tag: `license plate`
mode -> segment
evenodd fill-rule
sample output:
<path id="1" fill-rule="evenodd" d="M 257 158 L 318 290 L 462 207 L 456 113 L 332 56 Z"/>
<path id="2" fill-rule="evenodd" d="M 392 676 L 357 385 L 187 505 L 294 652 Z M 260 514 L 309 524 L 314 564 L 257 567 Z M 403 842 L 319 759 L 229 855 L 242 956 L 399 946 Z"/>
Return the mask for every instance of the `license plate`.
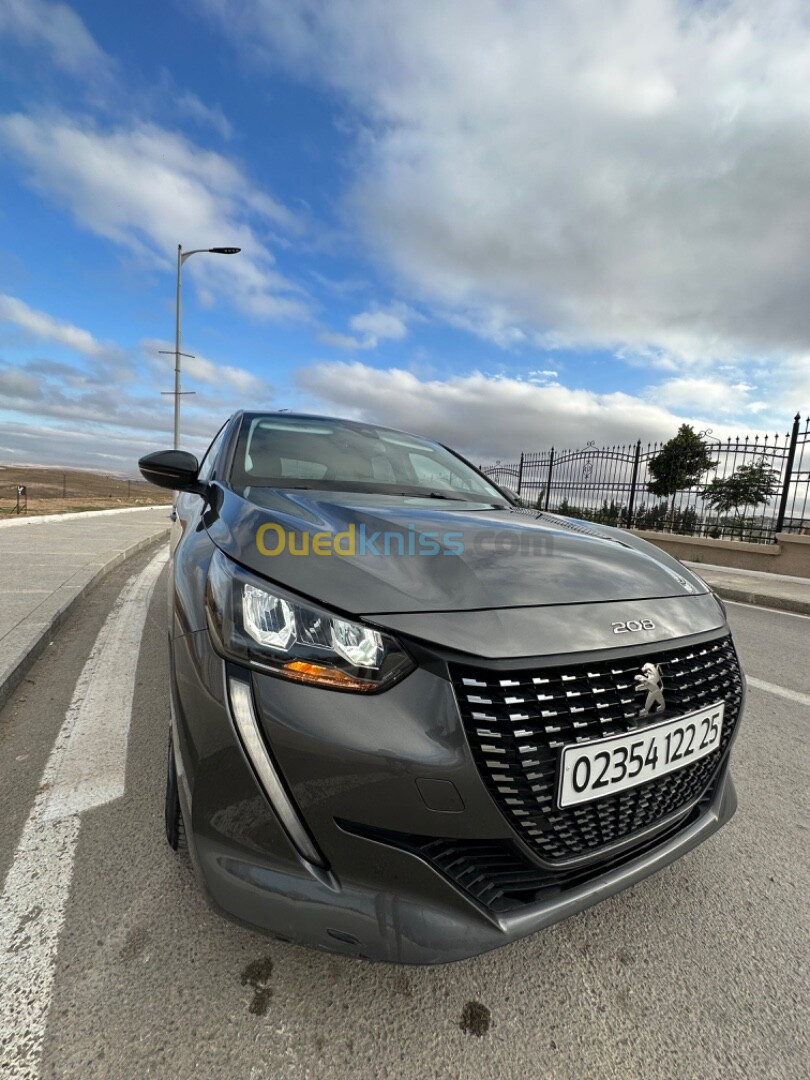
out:
<path id="1" fill-rule="evenodd" d="M 561 758 L 558 806 L 565 807 L 587 802 L 631 788 L 679 769 L 711 753 L 720 743 L 725 703 L 719 702 L 673 720 L 665 721 L 628 733 L 564 747 Z"/>

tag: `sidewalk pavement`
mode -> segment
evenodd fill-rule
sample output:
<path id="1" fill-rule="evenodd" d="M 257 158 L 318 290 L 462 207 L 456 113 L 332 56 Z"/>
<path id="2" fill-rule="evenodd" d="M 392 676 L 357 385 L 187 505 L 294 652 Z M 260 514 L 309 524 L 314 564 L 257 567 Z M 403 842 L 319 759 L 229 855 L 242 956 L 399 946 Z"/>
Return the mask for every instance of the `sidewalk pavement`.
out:
<path id="1" fill-rule="evenodd" d="M 0 524 L 0 707 L 5 702 L 30 665 L 49 643 L 53 633 L 71 607 L 90 587 L 127 558 L 169 533 L 171 505 L 150 508 L 62 514 L 47 517 L 17 518 Z"/>
<path id="2" fill-rule="evenodd" d="M 810 579 L 806 578 L 732 568 L 685 561 L 686 566 L 694 570 L 721 598 L 748 604 L 801 614 L 810 615 Z"/>

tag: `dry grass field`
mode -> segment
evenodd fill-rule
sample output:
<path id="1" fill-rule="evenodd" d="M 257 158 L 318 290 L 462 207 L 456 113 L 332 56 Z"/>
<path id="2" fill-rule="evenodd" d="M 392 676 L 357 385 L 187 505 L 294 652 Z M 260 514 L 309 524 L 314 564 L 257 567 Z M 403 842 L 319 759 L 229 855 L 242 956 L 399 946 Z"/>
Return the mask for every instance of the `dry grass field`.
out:
<path id="1" fill-rule="evenodd" d="M 149 484 L 142 480 L 124 479 L 86 470 L 38 466 L 0 466 L 0 519 L 17 515 L 17 485 L 25 485 L 27 492 L 27 515 L 35 515 L 156 504 L 169 504 L 172 500 L 172 493 Z"/>

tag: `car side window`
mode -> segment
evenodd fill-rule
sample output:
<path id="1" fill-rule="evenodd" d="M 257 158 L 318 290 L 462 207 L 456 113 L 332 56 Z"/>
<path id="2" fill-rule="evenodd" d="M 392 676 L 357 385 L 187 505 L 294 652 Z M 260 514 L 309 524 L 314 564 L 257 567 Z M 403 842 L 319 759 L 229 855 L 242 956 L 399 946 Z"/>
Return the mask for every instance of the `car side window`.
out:
<path id="1" fill-rule="evenodd" d="M 210 479 L 217 456 L 223 440 L 227 423 L 225 423 L 214 438 L 204 456 L 199 468 L 198 477 L 199 481 L 206 482 Z"/>

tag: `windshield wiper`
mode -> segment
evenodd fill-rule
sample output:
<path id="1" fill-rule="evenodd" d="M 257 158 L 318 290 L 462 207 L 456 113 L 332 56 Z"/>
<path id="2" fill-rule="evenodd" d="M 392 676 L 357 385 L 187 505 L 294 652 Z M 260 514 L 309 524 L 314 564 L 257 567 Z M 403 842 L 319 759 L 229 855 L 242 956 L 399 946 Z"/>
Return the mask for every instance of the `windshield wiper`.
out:
<path id="1" fill-rule="evenodd" d="M 431 498 L 454 501 L 471 501 L 465 496 L 456 496 L 438 492 L 395 491 L 381 490 L 375 493 L 399 497 L 419 499 Z"/>
<path id="2" fill-rule="evenodd" d="M 455 495 L 437 491 L 433 491 L 426 493 L 416 493 L 404 492 L 392 493 L 399 495 L 416 498 L 427 498 L 451 501 L 458 501 L 471 503 L 475 504 L 486 503 L 493 509 L 507 507 L 510 505 L 505 502 L 500 504 L 492 503 L 483 496 L 479 497 L 472 494 L 468 495 Z"/>

